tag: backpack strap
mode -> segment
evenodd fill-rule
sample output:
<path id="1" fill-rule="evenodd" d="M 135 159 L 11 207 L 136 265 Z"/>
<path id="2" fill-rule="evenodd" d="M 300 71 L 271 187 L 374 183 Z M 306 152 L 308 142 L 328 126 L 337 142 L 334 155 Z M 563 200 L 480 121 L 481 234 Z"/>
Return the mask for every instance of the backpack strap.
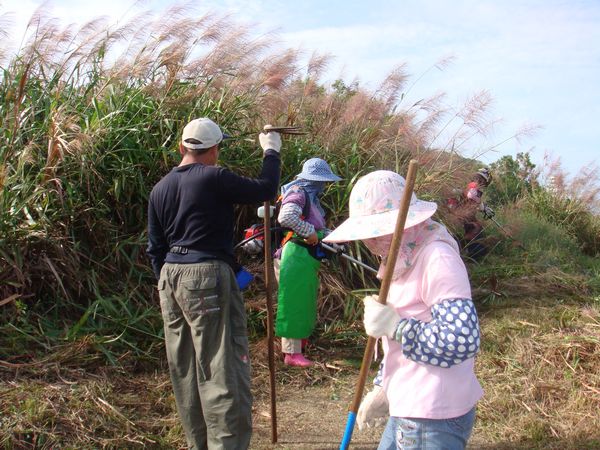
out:
<path id="1" fill-rule="evenodd" d="M 305 204 L 302 209 L 301 217 L 304 221 L 310 214 L 311 202 L 310 198 L 307 192 L 303 188 L 298 187 L 297 189 L 301 190 L 304 195 Z M 275 217 L 277 217 L 282 206 L 282 202 L 285 196 L 281 193 L 277 199 L 276 204 Z"/>
<path id="2" fill-rule="evenodd" d="M 310 213 L 311 203 L 310 197 L 304 189 L 300 188 L 304 194 L 305 203 L 303 209 L 302 207 L 302 212 L 301 219 L 306 219 Z M 284 236 L 281 241 L 280 247 L 282 247 L 289 241 L 293 238 L 294 232 L 291 230 L 284 234 Z M 277 201 L 277 208 L 276 206 L 277 215 L 282 205 L 283 195 L 280 195 Z"/>

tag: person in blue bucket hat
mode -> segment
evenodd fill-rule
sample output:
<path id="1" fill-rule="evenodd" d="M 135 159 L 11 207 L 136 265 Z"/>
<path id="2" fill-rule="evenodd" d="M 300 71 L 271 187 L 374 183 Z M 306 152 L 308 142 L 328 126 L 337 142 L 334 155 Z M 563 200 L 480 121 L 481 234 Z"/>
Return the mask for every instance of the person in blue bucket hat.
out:
<path id="1" fill-rule="evenodd" d="M 277 251 L 274 261 L 279 282 L 276 327 L 276 335 L 282 338 L 282 352 L 284 356 L 284 363 L 291 366 L 304 367 L 312 366 L 312 362 L 303 355 L 303 343 L 313 331 L 317 314 L 317 299 L 319 284 L 318 271 L 324 254 L 317 245 L 327 232 L 324 212 L 319 199 L 329 183 L 341 180 L 339 176 L 335 175 L 326 161 L 320 158 L 311 158 L 304 163 L 302 170 L 294 180 L 281 188 L 282 197 L 280 210 L 277 219 L 281 226 L 293 230 L 284 238 L 282 247 Z"/>

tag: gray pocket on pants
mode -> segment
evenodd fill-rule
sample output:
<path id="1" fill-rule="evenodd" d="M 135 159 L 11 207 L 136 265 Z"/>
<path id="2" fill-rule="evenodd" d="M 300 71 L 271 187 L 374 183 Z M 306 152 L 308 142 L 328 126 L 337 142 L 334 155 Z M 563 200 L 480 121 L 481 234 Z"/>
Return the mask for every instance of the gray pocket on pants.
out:
<path id="1" fill-rule="evenodd" d="M 182 281 L 182 307 L 192 321 L 200 318 L 201 322 L 210 316 L 211 320 L 215 320 L 214 316 L 220 315 L 221 307 L 218 289 L 218 278 L 215 273 L 213 276 L 205 276 L 199 279 L 189 280 Z"/>

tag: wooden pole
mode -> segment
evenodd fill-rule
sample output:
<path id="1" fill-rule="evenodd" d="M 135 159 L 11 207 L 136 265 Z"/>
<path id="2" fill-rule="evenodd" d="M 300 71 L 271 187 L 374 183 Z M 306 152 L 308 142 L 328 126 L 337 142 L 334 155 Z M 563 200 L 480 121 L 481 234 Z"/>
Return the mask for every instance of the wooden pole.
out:
<path id="1" fill-rule="evenodd" d="M 277 443 L 277 427 L 276 404 L 275 369 L 274 340 L 274 330 L 273 293 L 273 282 L 274 274 L 272 257 L 271 234 L 271 220 L 270 201 L 264 201 L 264 247 L 265 269 L 266 300 L 267 308 L 267 327 L 268 349 L 268 359 L 270 386 L 271 412 L 271 439 L 272 443 Z"/>
<path id="2" fill-rule="evenodd" d="M 405 187 L 398 212 L 396 224 L 387 260 L 386 268 L 379 292 L 378 301 L 385 305 L 387 299 L 404 229 L 416 178 L 418 163 L 416 160 L 410 160 Z M 369 336 L 363 358 L 353 401 L 350 407 L 346 429 L 340 447 L 341 450 L 347 450 L 351 439 L 357 414 L 362 398 L 364 388 L 373 356 L 376 339 Z"/>

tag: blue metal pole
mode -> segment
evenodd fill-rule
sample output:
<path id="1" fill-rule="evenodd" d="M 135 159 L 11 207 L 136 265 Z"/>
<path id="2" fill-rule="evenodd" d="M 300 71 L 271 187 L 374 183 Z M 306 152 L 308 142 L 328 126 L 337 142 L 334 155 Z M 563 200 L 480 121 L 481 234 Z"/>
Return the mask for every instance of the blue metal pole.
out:
<path id="1" fill-rule="evenodd" d="M 348 417 L 346 426 L 342 441 L 340 445 L 340 450 L 347 450 L 349 446 L 352 436 L 356 420 L 356 413 L 351 411 L 348 413 Z"/>

